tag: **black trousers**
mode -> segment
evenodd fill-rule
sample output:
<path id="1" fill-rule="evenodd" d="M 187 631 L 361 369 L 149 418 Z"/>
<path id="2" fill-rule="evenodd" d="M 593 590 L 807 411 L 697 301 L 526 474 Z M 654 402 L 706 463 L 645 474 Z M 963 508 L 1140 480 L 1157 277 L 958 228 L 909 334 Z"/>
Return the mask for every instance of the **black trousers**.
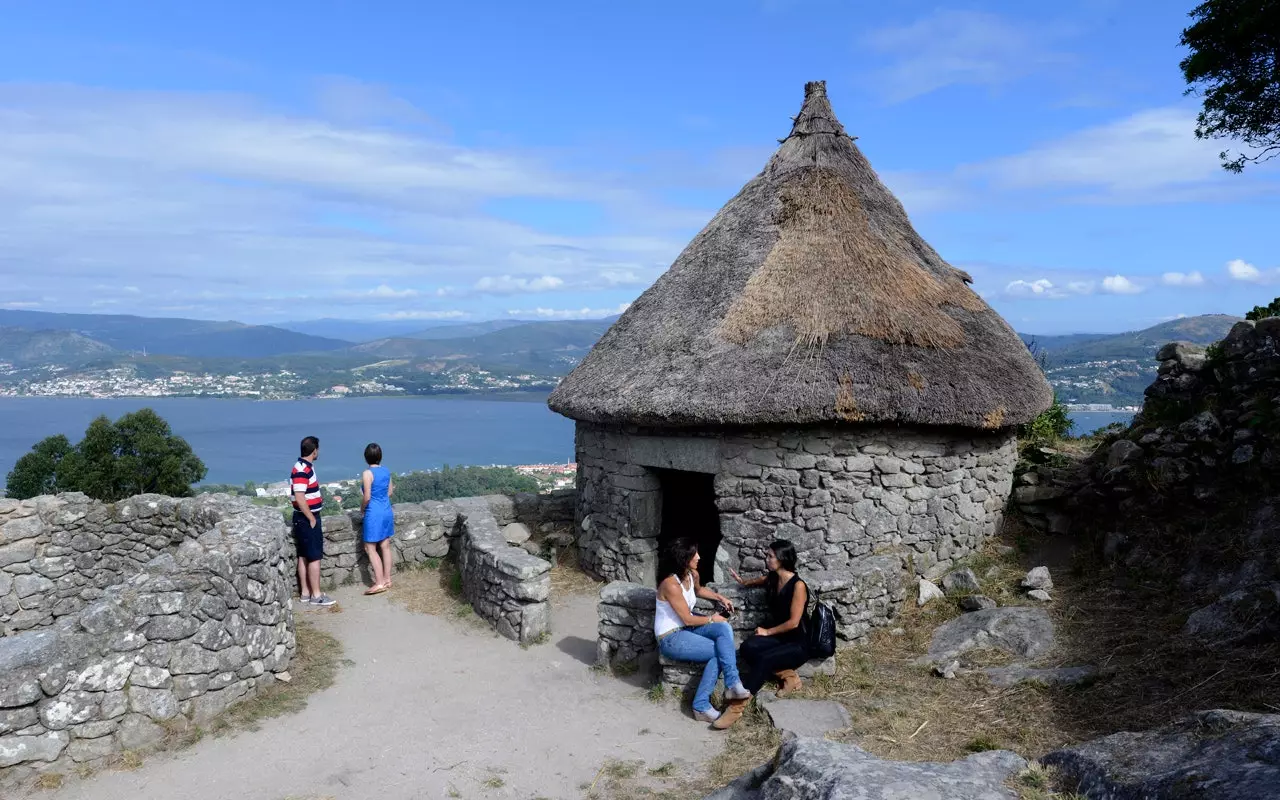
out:
<path id="1" fill-rule="evenodd" d="M 769 678 L 779 671 L 798 668 L 808 660 L 807 648 L 800 641 L 754 635 L 742 643 L 737 656 L 739 671 L 744 687 L 754 694 L 758 692 Z"/>

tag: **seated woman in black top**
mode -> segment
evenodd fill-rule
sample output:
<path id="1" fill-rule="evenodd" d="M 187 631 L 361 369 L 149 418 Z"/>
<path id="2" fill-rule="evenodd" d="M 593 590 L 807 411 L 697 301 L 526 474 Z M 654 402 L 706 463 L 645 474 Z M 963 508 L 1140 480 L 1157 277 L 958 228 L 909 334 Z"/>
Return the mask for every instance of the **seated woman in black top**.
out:
<path id="1" fill-rule="evenodd" d="M 766 558 L 767 575 L 744 581 L 736 572 L 730 571 L 731 576 L 743 587 L 764 586 L 767 592 L 769 617 L 766 626 L 757 627 L 754 635 L 741 644 L 738 654 L 738 664 L 743 685 L 755 694 L 771 676 L 778 675 L 784 682 L 780 695 L 799 689 L 799 680 L 794 671 L 808 660 L 805 630 L 805 613 L 808 597 L 807 586 L 796 573 L 796 550 L 789 541 L 778 540 L 771 543 Z"/>

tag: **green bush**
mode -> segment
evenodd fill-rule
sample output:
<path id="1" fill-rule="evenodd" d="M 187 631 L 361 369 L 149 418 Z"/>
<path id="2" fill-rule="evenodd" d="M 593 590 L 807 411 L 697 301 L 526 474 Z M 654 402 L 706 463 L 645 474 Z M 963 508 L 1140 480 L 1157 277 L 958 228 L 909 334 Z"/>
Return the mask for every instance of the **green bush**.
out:
<path id="1" fill-rule="evenodd" d="M 1021 426 L 1018 433 L 1020 440 L 1027 444 L 1042 445 L 1051 445 L 1068 436 L 1074 424 L 1069 417 L 1067 409 L 1058 399 L 1055 394 L 1053 403 L 1050 407 L 1031 421 Z"/>

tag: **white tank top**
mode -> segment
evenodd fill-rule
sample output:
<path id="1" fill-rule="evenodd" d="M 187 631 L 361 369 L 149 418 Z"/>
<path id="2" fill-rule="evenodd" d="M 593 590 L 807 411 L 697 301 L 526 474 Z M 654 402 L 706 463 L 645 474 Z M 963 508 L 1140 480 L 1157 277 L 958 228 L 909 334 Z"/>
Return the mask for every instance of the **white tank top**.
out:
<path id="1" fill-rule="evenodd" d="M 654 625 L 655 637 L 661 637 L 667 633 L 684 627 L 684 623 L 668 602 L 659 598 L 656 602 Z M 694 578 L 690 576 L 688 586 L 680 584 L 687 608 L 692 612 L 696 602 Z"/>

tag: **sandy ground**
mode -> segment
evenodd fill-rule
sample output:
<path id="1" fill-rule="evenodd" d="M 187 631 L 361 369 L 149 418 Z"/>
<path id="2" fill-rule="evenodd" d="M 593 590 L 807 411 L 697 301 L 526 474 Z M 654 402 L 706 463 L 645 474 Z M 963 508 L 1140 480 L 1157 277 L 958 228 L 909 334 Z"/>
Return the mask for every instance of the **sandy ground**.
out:
<path id="1" fill-rule="evenodd" d="M 400 800 L 436 798 L 580 798 L 608 759 L 644 761 L 649 769 L 671 762 L 693 765 L 712 757 L 721 747 L 719 734 L 666 706 L 649 702 L 641 689 L 588 668 L 594 657 L 595 596 L 559 598 L 553 608 L 553 632 L 549 643 L 525 649 L 490 632 L 407 611 L 389 602 L 386 595 L 365 597 L 351 587 L 336 594 L 344 613 L 302 612 L 341 641 L 353 665 L 342 669 L 334 686 L 313 696 L 303 712 L 266 721 L 259 730 L 205 739 L 186 751 L 148 757 L 142 767 L 133 772 L 104 772 L 83 781 L 72 779 L 59 790 L 38 794 L 53 800 L 272 800 L 311 798 Z"/>

